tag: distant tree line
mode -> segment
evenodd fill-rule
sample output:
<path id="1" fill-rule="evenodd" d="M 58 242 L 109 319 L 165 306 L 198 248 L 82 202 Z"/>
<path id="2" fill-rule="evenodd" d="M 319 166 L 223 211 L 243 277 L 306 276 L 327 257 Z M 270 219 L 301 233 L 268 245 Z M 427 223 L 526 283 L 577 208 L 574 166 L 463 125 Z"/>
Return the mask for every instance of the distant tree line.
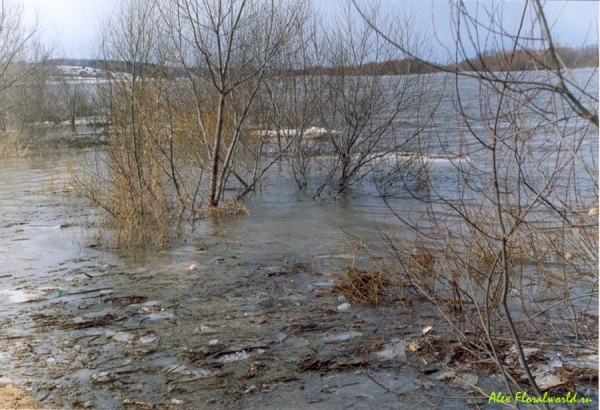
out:
<path id="1" fill-rule="evenodd" d="M 451 64 L 444 66 L 447 70 L 472 71 L 528 71 L 545 69 L 555 64 L 552 55 L 546 50 L 518 50 L 514 51 L 483 52 L 481 56 L 463 60 L 457 64 Z M 423 61 L 411 58 L 395 59 L 380 62 L 369 62 L 359 65 L 344 65 L 329 67 L 316 67 L 296 69 L 271 69 L 272 72 L 297 75 L 315 74 L 328 75 L 392 75 L 427 74 L 441 71 L 439 66 L 434 66 Z M 175 68 L 169 68 L 158 64 L 99 59 L 80 59 L 60 58 L 47 60 L 46 64 L 52 66 L 80 66 L 112 72 L 131 73 L 132 67 L 136 73 L 152 77 L 181 77 L 185 75 L 183 70 Z M 566 47 L 557 47 L 556 51 L 565 67 L 573 69 L 599 66 L 599 59 L 598 44 L 583 46 L 578 48 Z"/>
<path id="2" fill-rule="evenodd" d="M 522 71 L 541 70 L 556 66 L 553 55 L 549 50 L 527 50 L 501 51 L 493 53 L 485 53 L 475 58 L 464 60 L 457 64 L 456 68 L 461 71 Z M 585 46 L 579 48 L 563 47 L 556 47 L 555 51 L 566 68 L 571 68 L 598 67 L 599 63 L 598 44 Z"/>

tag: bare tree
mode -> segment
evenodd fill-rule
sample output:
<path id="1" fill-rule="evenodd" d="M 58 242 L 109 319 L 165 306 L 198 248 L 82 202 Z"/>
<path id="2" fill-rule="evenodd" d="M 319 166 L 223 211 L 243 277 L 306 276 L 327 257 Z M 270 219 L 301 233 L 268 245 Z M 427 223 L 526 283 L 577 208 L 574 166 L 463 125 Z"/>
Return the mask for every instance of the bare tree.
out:
<path id="1" fill-rule="evenodd" d="M 271 153 L 284 154 L 285 159 L 289 162 L 295 181 L 299 188 L 306 188 L 311 172 L 311 165 L 313 157 L 321 152 L 323 134 L 324 130 L 314 126 L 320 123 L 319 116 L 319 105 L 315 102 L 324 100 L 323 95 L 327 90 L 321 86 L 321 69 L 326 63 L 327 47 L 320 36 L 324 21 L 317 16 L 312 14 L 305 24 L 300 24 L 298 34 L 285 43 L 278 56 L 278 74 L 267 77 L 260 97 L 254 121 L 262 130 L 257 133 L 261 139 L 260 149 Z"/>
<path id="2" fill-rule="evenodd" d="M 228 179 L 232 174 L 246 190 L 250 185 L 235 170 L 236 158 L 243 129 L 251 107 L 276 56 L 285 43 L 294 35 L 297 25 L 302 22 L 306 6 L 305 2 L 292 2 L 284 3 L 271 1 L 237 0 L 173 0 L 162 6 L 162 12 L 169 25 L 169 32 L 175 45 L 177 62 L 183 66 L 196 100 L 196 113 L 199 129 L 209 154 L 209 171 L 208 206 L 217 206 L 222 196 Z M 216 108 L 216 112 L 210 108 L 213 103 Z"/>
<path id="3" fill-rule="evenodd" d="M 398 64 L 407 56 L 397 48 L 392 46 L 370 25 L 360 18 L 350 4 L 346 4 L 336 15 L 336 19 L 330 30 L 324 30 L 323 39 L 330 39 L 326 63 L 331 69 L 331 75 L 319 77 L 325 93 L 319 102 L 320 118 L 326 129 L 330 131 L 328 140 L 333 152 L 333 160 L 328 162 L 328 169 L 314 196 L 320 196 L 327 185 L 335 183 L 334 196 L 336 196 L 367 175 L 382 162 L 396 161 L 401 151 L 407 151 L 416 137 L 423 130 L 435 107 L 429 107 L 432 111 L 421 112 L 425 100 L 441 82 L 434 76 L 427 77 L 410 75 L 410 64 Z M 414 28 L 408 15 L 403 15 L 399 21 L 382 16 L 381 5 L 370 2 L 368 10 L 369 20 L 375 24 L 379 30 L 393 36 L 407 48 L 412 49 L 416 40 L 411 32 Z M 393 72 L 382 70 L 383 63 L 397 67 Z M 412 125 L 406 127 L 408 117 Z"/>
<path id="4" fill-rule="evenodd" d="M 31 26 L 25 22 L 23 6 L 17 2 L 10 0 L 0 0 L 0 7 L 0 125 L 0 141 L 6 136 L 5 130 L 8 124 L 12 123 L 16 125 L 27 116 L 24 110 L 29 100 L 36 98 L 36 90 L 28 86 L 35 82 L 38 86 L 41 78 L 38 68 L 49 55 L 49 49 L 42 46 L 38 38 L 40 27 L 37 19 Z"/>

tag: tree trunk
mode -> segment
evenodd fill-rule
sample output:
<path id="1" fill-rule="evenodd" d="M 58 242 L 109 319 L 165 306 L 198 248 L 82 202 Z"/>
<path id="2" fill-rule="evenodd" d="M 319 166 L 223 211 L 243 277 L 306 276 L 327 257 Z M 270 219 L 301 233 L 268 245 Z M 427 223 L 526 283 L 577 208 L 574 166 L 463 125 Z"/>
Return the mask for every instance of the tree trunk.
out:
<path id="1" fill-rule="evenodd" d="M 217 186 L 219 170 L 219 154 L 222 135 L 225 100 L 225 96 L 221 94 L 219 101 L 219 106 L 217 116 L 217 127 L 215 133 L 215 138 L 211 166 L 211 173 L 209 183 L 209 192 L 208 207 L 216 207 L 219 203 L 219 199 L 217 195 Z"/>

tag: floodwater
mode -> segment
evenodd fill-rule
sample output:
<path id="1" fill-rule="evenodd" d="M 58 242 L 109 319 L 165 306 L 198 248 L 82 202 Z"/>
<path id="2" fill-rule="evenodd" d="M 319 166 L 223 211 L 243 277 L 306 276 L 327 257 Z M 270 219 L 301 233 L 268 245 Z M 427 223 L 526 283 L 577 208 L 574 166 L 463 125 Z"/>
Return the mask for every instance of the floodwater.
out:
<path id="1" fill-rule="evenodd" d="M 387 214 L 381 204 L 376 212 L 364 212 L 372 203 L 365 199 L 361 207 L 344 204 L 317 204 L 291 187 L 282 203 L 267 194 L 250 203 L 251 216 L 211 223 L 169 250 L 119 254 L 95 247 L 85 229 L 90 213 L 77 198 L 69 200 L 55 193 L 65 188 L 66 165 L 64 156 L 0 160 L 4 183 L 0 187 L 0 295 L 3 374 L 50 408 L 150 408 L 344 408 L 350 405 L 359 408 L 402 408 L 408 399 L 418 408 L 430 408 L 429 401 L 443 395 L 448 387 L 443 381 L 421 376 L 427 364 L 407 357 L 404 346 L 411 342 L 422 342 L 421 327 L 432 323 L 430 318 L 415 321 L 402 305 L 384 310 L 342 306 L 346 302 L 331 290 L 342 266 L 353 261 L 344 249 L 345 230 L 367 234 L 375 217 L 384 222 Z M 375 364 L 365 369 L 367 361 L 375 359 Z M 194 262 L 198 270 L 187 269 Z"/>
<path id="2" fill-rule="evenodd" d="M 66 161 L 82 153 L 75 151 L 37 157 L 0 159 L 0 359 L 1 377 L 8 377 L 49 408 L 238 408 L 395 409 L 464 408 L 469 405 L 496 409 L 481 392 L 505 391 L 500 376 L 455 358 L 466 355 L 459 344 L 445 336 L 452 334 L 433 306 L 410 291 L 385 294 L 385 303 L 373 309 L 346 299 L 333 289 L 348 266 L 367 267 L 374 261 L 356 250 L 358 244 L 380 242 L 379 228 L 409 238 L 411 234 L 372 189 L 356 190 L 333 201 L 313 199 L 310 192 L 298 189 L 288 176 L 285 164 L 275 166 L 264 189 L 246 201 L 250 216 L 203 219 L 193 229 L 183 228 L 168 250 L 116 250 L 98 244 L 93 235 L 95 214 L 78 198 L 70 194 Z M 536 375 L 551 378 L 573 368 L 594 372 L 599 363 L 596 346 L 565 338 L 560 354 L 552 342 L 534 364 Z M 407 195 L 387 199 L 393 211 L 416 221 L 427 212 L 426 204 Z M 436 161 L 439 185 L 450 191 L 452 161 Z M 577 381 L 578 394 L 592 398 L 597 407 L 597 378 Z M 583 289 L 598 285 L 581 279 Z M 509 353 L 503 360 L 516 362 L 516 356 Z M 427 326 L 434 326 L 433 333 L 422 333 Z M 597 147 L 597 138 L 586 149 Z M 595 305 L 589 313 L 598 315 Z"/>
<path id="3" fill-rule="evenodd" d="M 0 159 L 3 181 L 0 187 L 0 296 L 3 376 L 10 378 L 49 408 L 365 408 L 462 408 L 469 403 L 490 407 L 478 390 L 491 391 L 504 388 L 497 375 L 478 372 L 468 366 L 452 373 L 446 367 L 455 345 L 438 337 L 448 329 L 424 300 L 417 312 L 393 294 L 386 305 L 371 309 L 350 303 L 332 289 L 346 266 L 365 263 L 348 248 L 358 236 L 367 241 L 377 237 L 376 225 L 395 222 L 386 207 L 374 197 L 366 196 L 319 204 L 293 186 L 282 185 L 276 195 L 267 190 L 248 202 L 250 216 L 207 221 L 195 232 L 186 233 L 171 250 L 118 252 L 96 246 L 87 225 L 94 217 L 78 198 L 66 199 L 59 191 L 67 190 L 65 156 Z M 598 363 L 592 350 L 583 350 L 571 359 L 592 367 Z M 436 326 L 434 335 L 422 335 L 425 326 Z M 187 269 L 193 263 L 198 270 Z"/>

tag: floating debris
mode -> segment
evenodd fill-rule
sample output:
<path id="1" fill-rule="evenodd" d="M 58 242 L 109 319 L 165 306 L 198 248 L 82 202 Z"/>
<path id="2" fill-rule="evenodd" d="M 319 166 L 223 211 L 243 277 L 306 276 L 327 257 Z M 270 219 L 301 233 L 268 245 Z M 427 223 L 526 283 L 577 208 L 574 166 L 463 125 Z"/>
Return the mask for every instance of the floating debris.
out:
<path id="1" fill-rule="evenodd" d="M 415 342 L 413 342 L 407 345 L 406 346 L 405 351 L 408 352 L 414 352 L 419 351 L 422 347 L 422 345 L 417 341 Z"/>
<path id="2" fill-rule="evenodd" d="M 338 311 L 343 312 L 349 310 L 351 307 L 352 306 L 348 303 L 343 303 L 339 305 L 338 304 L 337 309 Z"/>
<path id="3" fill-rule="evenodd" d="M 564 257 L 567 261 L 572 261 L 573 259 L 573 254 L 570 252 L 565 252 Z"/>
<path id="4" fill-rule="evenodd" d="M 433 327 L 432 326 L 428 326 L 426 327 L 422 330 L 422 332 L 423 336 L 427 335 L 429 333 L 433 330 Z"/>
<path id="5" fill-rule="evenodd" d="M 149 409 L 156 408 L 154 404 L 142 401 L 125 399 L 121 402 L 125 405 L 136 406 L 146 408 L 151 408 Z"/>
<path id="6" fill-rule="evenodd" d="M 190 271 L 194 271 L 198 269 L 197 265 L 193 264 L 188 268 Z"/>

